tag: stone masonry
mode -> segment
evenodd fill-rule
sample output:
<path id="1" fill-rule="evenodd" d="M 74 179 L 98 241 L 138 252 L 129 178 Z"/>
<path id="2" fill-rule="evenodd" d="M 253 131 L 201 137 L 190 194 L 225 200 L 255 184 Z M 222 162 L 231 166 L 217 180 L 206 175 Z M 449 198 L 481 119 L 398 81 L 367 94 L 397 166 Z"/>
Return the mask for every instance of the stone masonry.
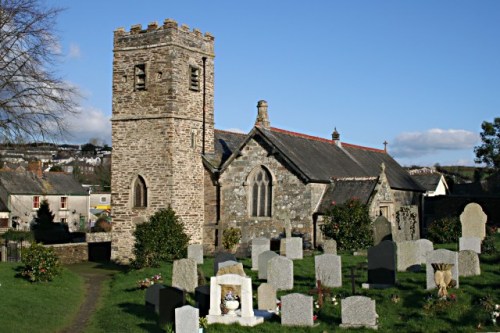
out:
<path id="1" fill-rule="evenodd" d="M 182 220 L 193 243 L 201 243 L 204 218 L 204 172 L 201 156 L 202 152 L 212 152 L 214 145 L 214 115 L 213 108 L 214 86 L 214 37 L 208 33 L 203 35 L 198 29 L 191 30 L 185 25 L 179 27 L 175 21 L 167 19 L 161 26 L 154 22 L 144 29 L 139 25 L 133 26 L 128 33 L 122 27 L 114 31 L 112 143 L 113 149 L 112 172 L 112 204 L 113 226 L 112 259 L 121 262 L 127 262 L 133 259 L 134 230 L 136 224 L 144 222 L 159 209 L 171 206 Z M 147 189 L 147 207 L 133 207 L 133 184 L 138 175 L 144 179 Z M 197 81 L 198 89 L 193 89 L 193 79 Z"/>

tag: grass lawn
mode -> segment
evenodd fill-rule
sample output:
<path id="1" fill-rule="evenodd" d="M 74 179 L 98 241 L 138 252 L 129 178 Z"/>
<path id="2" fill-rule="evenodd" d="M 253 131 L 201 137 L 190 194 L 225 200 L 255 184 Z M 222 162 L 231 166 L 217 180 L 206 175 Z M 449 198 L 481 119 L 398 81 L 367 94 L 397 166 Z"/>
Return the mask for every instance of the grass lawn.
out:
<path id="1" fill-rule="evenodd" d="M 500 331 L 500 327 L 492 326 L 489 314 L 478 303 L 479 298 L 490 295 L 495 303 L 500 303 L 500 254 L 491 255 L 481 255 L 481 276 L 460 278 L 460 289 L 451 289 L 450 293 L 456 294 L 456 302 L 437 303 L 448 307 L 431 310 L 424 310 L 429 295 L 437 295 L 437 290 L 426 291 L 425 268 L 419 273 L 397 273 L 398 287 L 382 290 L 361 290 L 359 284 L 368 280 L 366 271 L 358 270 L 357 286 L 356 290 L 357 294 L 364 295 L 376 300 L 376 309 L 379 316 L 379 332 L 485 332 Z M 102 332 L 163 332 L 156 325 L 156 315 L 148 312 L 144 306 L 145 291 L 136 287 L 136 281 L 159 273 L 163 274 L 165 285 L 171 285 L 172 264 L 168 263 L 159 268 L 136 270 L 116 274 L 107 287 L 101 306 L 92 319 L 87 333 Z M 337 331 L 341 322 L 340 303 L 336 306 L 328 301 L 318 314 L 317 326 L 310 328 L 282 327 L 279 320 L 265 323 L 253 328 L 230 325 L 210 325 L 206 332 L 330 332 Z M 314 256 L 309 256 L 301 260 L 294 261 L 294 291 L 278 292 L 278 297 L 293 292 L 306 293 L 314 286 Z M 343 269 L 343 287 L 332 290 L 333 295 L 351 296 L 351 284 L 348 275 L 351 267 L 367 261 L 365 257 L 353 256 L 347 253 L 341 253 Z M 251 260 L 246 258 L 243 262 L 246 273 L 252 278 L 254 296 L 260 283 L 255 272 L 251 271 Z M 206 258 L 202 268 L 208 280 L 213 268 L 213 258 Z M 440 247 L 456 250 L 456 244 L 448 244 Z M 400 302 L 394 303 L 390 298 L 395 294 L 399 296 Z M 500 250 L 500 235 L 496 235 L 496 247 Z M 188 295 L 188 301 L 194 306 L 193 295 Z M 372 332 L 374 331 L 359 329 L 358 332 Z M 479 323 L 481 328 L 477 329 Z M 256 298 L 254 302 L 256 308 Z"/>
<path id="2" fill-rule="evenodd" d="M 21 266 L 17 263 L 9 263 L 1 262 L 0 267 L 0 332 L 19 333 L 31 332 L 50 333 L 56 332 L 68 325 L 79 308 L 84 296 L 84 287 L 82 278 L 64 268 L 63 273 L 51 282 L 41 283 L 32 283 L 22 278 L 15 277 Z"/>

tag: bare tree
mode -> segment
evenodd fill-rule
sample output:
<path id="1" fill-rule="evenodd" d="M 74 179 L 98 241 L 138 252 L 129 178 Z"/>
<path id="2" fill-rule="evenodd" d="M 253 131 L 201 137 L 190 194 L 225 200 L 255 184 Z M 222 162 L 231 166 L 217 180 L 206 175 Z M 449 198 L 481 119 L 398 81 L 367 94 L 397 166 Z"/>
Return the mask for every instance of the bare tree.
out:
<path id="1" fill-rule="evenodd" d="M 54 8 L 46 8 L 39 0 L 0 0 L 0 137 L 3 141 L 36 140 L 59 137 L 65 133 L 65 126 L 64 121 L 67 116 L 76 113 L 77 99 L 79 95 L 75 87 L 68 85 L 55 73 L 55 67 L 59 54 L 59 46 L 55 31 L 55 19 L 62 9 Z"/>

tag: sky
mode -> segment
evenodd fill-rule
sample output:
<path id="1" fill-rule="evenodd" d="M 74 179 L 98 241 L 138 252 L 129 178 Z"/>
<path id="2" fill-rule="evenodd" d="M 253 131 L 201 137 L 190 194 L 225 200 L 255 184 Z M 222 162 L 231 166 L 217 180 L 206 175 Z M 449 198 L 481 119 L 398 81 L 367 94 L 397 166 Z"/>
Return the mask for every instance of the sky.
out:
<path id="1" fill-rule="evenodd" d="M 382 149 L 386 140 L 389 154 L 404 166 L 461 165 L 474 165 L 474 147 L 480 144 L 481 123 L 500 116 L 500 0 L 421 0 L 417 1 L 363 0 L 251 1 L 217 0 L 211 1 L 47 0 L 45 5 L 66 8 L 58 17 L 56 30 L 60 38 L 61 60 L 58 73 L 69 83 L 78 87 L 84 96 L 78 119 L 68 119 L 73 136 L 67 142 L 82 144 L 95 137 L 111 145 L 112 51 L 113 31 L 120 27 L 129 30 L 132 25 L 139 24 L 146 28 L 149 22 L 157 21 L 160 25 L 167 17 L 215 36 L 215 125 L 216 129 L 248 132 L 253 127 L 257 113 L 256 105 L 259 100 L 268 101 L 271 126 L 328 139 L 336 127 L 342 142 Z"/>

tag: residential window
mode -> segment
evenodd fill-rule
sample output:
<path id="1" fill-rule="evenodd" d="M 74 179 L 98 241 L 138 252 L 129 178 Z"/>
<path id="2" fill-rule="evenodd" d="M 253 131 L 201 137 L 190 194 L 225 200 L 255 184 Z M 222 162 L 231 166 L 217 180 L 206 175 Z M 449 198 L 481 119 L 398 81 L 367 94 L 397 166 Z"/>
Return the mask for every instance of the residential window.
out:
<path id="1" fill-rule="evenodd" d="M 60 205 L 60 209 L 68 209 L 68 197 L 61 197 Z"/>
<path id="2" fill-rule="evenodd" d="M 105 196 L 101 196 L 100 199 L 100 203 L 106 203 L 107 202 L 107 198 Z"/>
<path id="3" fill-rule="evenodd" d="M 146 184 L 144 180 L 141 176 L 138 176 L 135 181 L 134 188 L 134 207 L 147 207 L 147 189 Z"/>
<path id="4" fill-rule="evenodd" d="M 34 196 L 33 199 L 33 209 L 39 209 L 40 207 L 40 197 L 38 196 Z"/>
<path id="5" fill-rule="evenodd" d="M 263 166 L 259 170 L 255 171 L 249 183 L 250 185 L 250 208 L 251 216 L 256 217 L 270 217 L 272 213 L 272 179 L 270 173 Z"/>
<path id="6" fill-rule="evenodd" d="M 193 91 L 199 91 L 200 89 L 200 71 L 198 67 L 190 66 L 190 74 L 189 89 Z"/>
<path id="7" fill-rule="evenodd" d="M 146 69 L 145 64 L 139 64 L 135 66 L 135 90 L 138 91 L 142 90 L 146 90 Z"/>

